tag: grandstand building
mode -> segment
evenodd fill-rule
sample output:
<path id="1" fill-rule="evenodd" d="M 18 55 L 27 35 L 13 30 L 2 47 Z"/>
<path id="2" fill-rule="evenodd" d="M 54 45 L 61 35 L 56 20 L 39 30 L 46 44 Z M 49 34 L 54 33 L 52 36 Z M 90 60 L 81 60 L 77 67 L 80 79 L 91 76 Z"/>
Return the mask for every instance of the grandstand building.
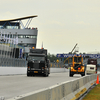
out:
<path id="1" fill-rule="evenodd" d="M 37 36 L 38 32 L 37 28 L 34 27 L 34 26 L 30 28 L 30 26 L 29 26 L 31 21 L 32 21 L 33 18 L 37 17 L 36 15 L 34 16 L 29 16 L 20 18 L 5 20 L 0 20 L 0 40 L 2 41 L 3 38 L 4 40 L 4 36 L 11 39 L 12 38 L 18 37 L 18 42 L 17 44 L 22 46 L 26 49 L 24 49 L 25 54 L 26 54 L 28 53 L 30 48 L 32 47 L 36 47 L 37 40 Z M 27 19 L 27 21 L 25 25 L 24 25 L 22 21 Z M 13 41 L 9 42 L 11 43 L 15 42 Z"/>

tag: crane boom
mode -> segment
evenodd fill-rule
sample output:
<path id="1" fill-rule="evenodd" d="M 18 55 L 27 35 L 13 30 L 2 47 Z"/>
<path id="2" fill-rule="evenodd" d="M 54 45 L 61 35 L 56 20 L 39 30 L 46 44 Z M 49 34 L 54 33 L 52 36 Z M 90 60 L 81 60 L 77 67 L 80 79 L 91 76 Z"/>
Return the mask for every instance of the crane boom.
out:
<path id="1" fill-rule="evenodd" d="M 77 45 L 77 42 L 76 44 L 72 50 L 71 53 L 73 52 Z"/>

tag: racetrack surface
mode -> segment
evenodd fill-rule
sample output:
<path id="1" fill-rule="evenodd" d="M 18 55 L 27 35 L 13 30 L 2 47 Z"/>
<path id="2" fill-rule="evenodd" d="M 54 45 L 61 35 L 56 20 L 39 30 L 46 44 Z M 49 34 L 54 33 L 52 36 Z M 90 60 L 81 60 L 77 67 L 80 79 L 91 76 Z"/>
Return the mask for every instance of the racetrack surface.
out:
<path id="1" fill-rule="evenodd" d="M 52 73 L 48 76 L 50 77 L 37 76 L 29 77 L 26 76 L 28 75 L 21 75 L 5 76 L 0 76 L 0 96 L 4 96 L 5 98 L 6 99 L 18 96 L 24 94 L 38 90 L 45 88 L 47 88 L 54 85 L 67 81 L 73 80 L 79 78 L 81 78 L 81 75 L 80 74 L 76 74 L 72 77 L 69 77 L 69 72 L 64 72 L 62 73 Z"/>

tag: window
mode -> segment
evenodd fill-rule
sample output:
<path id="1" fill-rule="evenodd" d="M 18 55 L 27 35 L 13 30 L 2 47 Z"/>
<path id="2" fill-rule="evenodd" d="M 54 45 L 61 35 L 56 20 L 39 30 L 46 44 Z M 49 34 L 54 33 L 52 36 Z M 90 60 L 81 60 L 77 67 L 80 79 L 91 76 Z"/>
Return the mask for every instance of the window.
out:
<path id="1" fill-rule="evenodd" d="M 81 62 L 81 59 L 83 58 L 79 57 L 74 57 L 74 62 Z"/>
<path id="2" fill-rule="evenodd" d="M 25 35 L 23 35 L 23 38 L 25 38 Z"/>
<path id="3" fill-rule="evenodd" d="M 4 26 L 0 25 L 0 29 L 1 28 Z"/>
<path id="4" fill-rule="evenodd" d="M 4 51 L 2 51 L 2 55 L 4 55 Z"/>
<path id="5" fill-rule="evenodd" d="M 30 37 L 26 35 L 26 38 L 28 38 Z"/>
<path id="6" fill-rule="evenodd" d="M 28 60 L 35 61 L 33 60 L 41 61 L 45 61 L 45 57 L 40 56 L 36 56 L 32 55 L 34 56 L 28 56 L 27 60 Z"/>
<path id="7" fill-rule="evenodd" d="M 12 28 L 17 29 L 18 29 L 18 26 L 15 26 Z"/>
<path id="8" fill-rule="evenodd" d="M 7 26 L 7 29 L 12 29 L 12 26 Z"/>
<path id="9" fill-rule="evenodd" d="M 72 57 L 69 57 L 69 62 L 71 65 L 72 61 Z"/>
<path id="10" fill-rule="evenodd" d="M 18 26 L 6 26 L 7 29 L 18 29 Z"/>
<path id="11" fill-rule="evenodd" d="M 33 38 L 37 38 L 37 36 L 29 35 L 18 35 L 18 38 L 27 38 L 32 39 Z"/>
<path id="12" fill-rule="evenodd" d="M 18 38 L 23 38 L 23 35 L 18 35 Z"/>

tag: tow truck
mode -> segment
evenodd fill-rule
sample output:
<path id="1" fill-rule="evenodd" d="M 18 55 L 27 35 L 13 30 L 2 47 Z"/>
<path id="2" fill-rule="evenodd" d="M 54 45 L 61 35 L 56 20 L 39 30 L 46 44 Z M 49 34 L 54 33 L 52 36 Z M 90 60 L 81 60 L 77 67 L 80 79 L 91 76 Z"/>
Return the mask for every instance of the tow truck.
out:
<path id="1" fill-rule="evenodd" d="M 72 57 L 69 57 L 68 61 L 69 60 L 70 67 L 69 74 L 70 77 L 73 77 L 74 74 L 81 74 L 81 76 L 85 76 L 85 67 L 83 63 L 83 58 L 80 54 L 80 56 L 76 56 L 76 55 Z"/>

